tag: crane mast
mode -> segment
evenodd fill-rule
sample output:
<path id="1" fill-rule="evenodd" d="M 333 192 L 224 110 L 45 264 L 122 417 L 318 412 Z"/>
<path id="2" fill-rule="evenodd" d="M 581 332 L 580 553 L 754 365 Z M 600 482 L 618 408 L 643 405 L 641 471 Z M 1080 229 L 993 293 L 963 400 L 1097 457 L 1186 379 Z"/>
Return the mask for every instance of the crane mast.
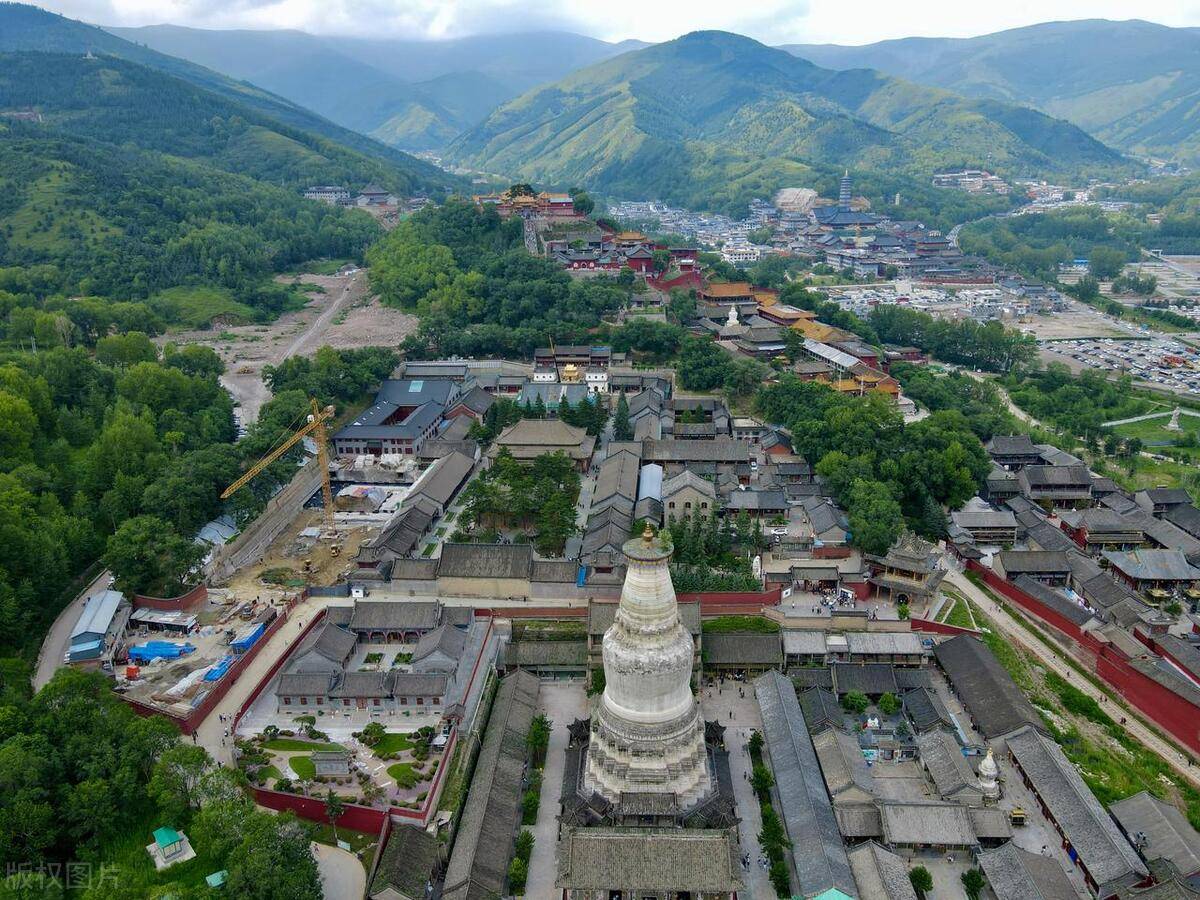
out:
<path id="1" fill-rule="evenodd" d="M 251 481 L 270 465 L 307 436 L 312 435 L 317 447 L 317 455 L 320 468 L 324 508 L 323 515 L 327 529 L 333 530 L 333 501 L 329 473 L 325 423 L 334 417 L 335 410 L 331 405 L 321 409 L 315 399 L 310 398 L 311 411 L 307 417 L 306 424 L 294 432 L 276 448 L 253 464 L 236 480 L 225 489 L 220 496 L 222 500 L 227 499 Z"/>

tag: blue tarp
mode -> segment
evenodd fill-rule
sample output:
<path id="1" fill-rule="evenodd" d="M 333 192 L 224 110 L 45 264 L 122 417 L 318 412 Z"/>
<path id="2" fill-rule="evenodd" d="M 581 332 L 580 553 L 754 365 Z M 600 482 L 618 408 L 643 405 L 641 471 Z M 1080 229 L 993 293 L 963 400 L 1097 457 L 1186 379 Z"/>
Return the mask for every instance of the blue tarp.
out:
<path id="1" fill-rule="evenodd" d="M 265 623 L 261 623 L 246 630 L 232 641 L 231 646 L 238 653 L 243 653 L 253 646 L 265 631 Z"/>
<path id="2" fill-rule="evenodd" d="M 166 641 L 149 641 L 143 644 L 130 647 L 128 653 L 130 662 L 141 663 L 157 658 L 173 659 L 194 651 L 195 647 L 189 643 L 181 643 Z"/>
<path id="3" fill-rule="evenodd" d="M 224 657 L 219 661 L 213 665 L 205 675 L 203 680 L 207 682 L 214 682 L 223 677 L 234 661 L 235 657 L 231 655 Z"/>

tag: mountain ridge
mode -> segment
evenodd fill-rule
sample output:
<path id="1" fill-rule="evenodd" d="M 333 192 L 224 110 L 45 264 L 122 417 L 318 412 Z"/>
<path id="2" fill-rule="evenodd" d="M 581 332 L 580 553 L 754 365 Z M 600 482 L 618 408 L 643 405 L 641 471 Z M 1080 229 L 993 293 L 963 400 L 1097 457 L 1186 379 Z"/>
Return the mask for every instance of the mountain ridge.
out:
<path id="1" fill-rule="evenodd" d="M 784 45 L 786 52 L 834 68 L 852 68 L 868 64 L 897 76 L 933 86 L 950 87 L 969 96 L 1018 102 L 1072 122 L 1097 138 L 1129 152 L 1150 156 L 1174 157 L 1193 165 L 1200 159 L 1200 28 L 1174 28 L 1138 19 L 1124 20 L 1091 19 L 1042 23 L 969 38 L 910 37 L 858 46 L 832 45 Z"/>
<path id="2" fill-rule="evenodd" d="M 944 90 L 917 85 L 870 70 L 831 70 L 739 35 L 702 31 L 601 62 L 511 100 L 451 145 L 447 156 L 465 165 L 558 184 L 578 182 L 616 193 L 630 192 L 692 203 L 704 192 L 680 189 L 678 176 L 721 168 L 723 155 L 735 170 L 758 164 L 768 170 L 767 182 L 830 165 L 883 169 L 900 167 L 921 174 L 943 165 L 981 165 L 990 160 L 1004 168 L 1030 172 L 1113 168 L 1122 164 L 1118 154 L 1071 125 L 1038 113 L 990 101 L 967 100 Z M 699 180 L 712 190 L 715 179 L 706 175 Z M 661 171 L 669 159 L 678 172 Z M 654 167 L 654 178 L 637 173 Z"/>
<path id="3" fill-rule="evenodd" d="M 460 132 L 482 120 L 494 107 L 541 83 L 555 80 L 573 69 L 642 45 L 635 41 L 612 43 L 568 32 L 538 32 L 478 36 L 440 41 L 422 41 L 320 36 L 293 30 L 198 29 L 169 25 L 129 28 L 107 27 L 108 32 L 264 87 L 341 124 L 408 151 L 437 150 Z M 541 52 L 529 53 L 530 46 L 540 46 Z"/>
<path id="4" fill-rule="evenodd" d="M 330 121 L 295 103 L 248 82 L 235 80 L 199 65 L 140 46 L 97 27 L 25 4 L 0 2 L 0 52 L 55 52 L 71 54 L 107 54 L 158 71 L 245 106 L 278 122 L 325 138 L 396 168 L 415 189 L 430 190 L 457 187 L 461 182 L 431 164 Z"/>

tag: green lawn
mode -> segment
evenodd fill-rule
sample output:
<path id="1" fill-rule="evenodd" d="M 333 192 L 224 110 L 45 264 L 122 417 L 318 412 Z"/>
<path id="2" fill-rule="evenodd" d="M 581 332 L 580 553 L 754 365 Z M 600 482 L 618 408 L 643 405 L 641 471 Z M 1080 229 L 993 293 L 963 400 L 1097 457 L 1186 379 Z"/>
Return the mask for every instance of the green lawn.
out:
<path id="1" fill-rule="evenodd" d="M 421 775 L 414 770 L 413 766 L 409 763 L 397 763 L 388 767 L 387 771 L 390 777 L 394 779 L 399 787 L 404 788 L 410 788 L 416 785 L 421 780 Z"/>
<path id="2" fill-rule="evenodd" d="M 751 633 L 766 634 L 780 632 L 779 624 L 769 619 L 760 616 L 740 615 L 727 615 L 704 620 L 701 625 L 704 634 Z"/>
<path id="3" fill-rule="evenodd" d="M 406 734 L 396 733 L 388 733 L 372 748 L 373 752 L 377 755 L 389 753 L 395 753 L 410 749 L 414 745 Z"/>
<path id="4" fill-rule="evenodd" d="M 106 865 L 121 865 L 122 878 L 121 891 L 124 896 L 146 896 L 157 895 L 154 889 L 169 884 L 202 889 L 206 875 L 223 868 L 220 861 L 211 857 L 203 846 L 192 845 L 197 855 L 194 859 L 173 866 L 161 872 L 157 872 L 145 848 L 152 842 L 151 832 L 157 827 L 175 824 L 163 821 L 162 816 L 156 812 L 134 816 L 129 825 L 121 834 L 105 845 L 101 857 Z M 97 872 L 94 877 L 100 878 L 103 873 Z"/>
<path id="5" fill-rule="evenodd" d="M 1113 431 L 1124 438 L 1137 437 L 1147 444 L 1174 443 L 1175 439 L 1187 432 L 1200 432 L 1200 416 L 1180 415 L 1179 425 L 1181 430 L 1173 431 L 1165 428 L 1171 418 L 1169 414 L 1159 418 L 1116 426 Z"/>
<path id="6" fill-rule="evenodd" d="M 312 828 L 312 839 L 316 842 L 336 847 L 336 841 L 340 840 L 350 845 L 351 852 L 357 853 L 367 848 L 373 847 L 379 835 L 353 830 L 338 826 L 335 840 L 333 828 L 328 822 L 318 823 L 314 822 L 310 824 Z M 369 869 L 369 858 L 364 855 L 364 863 Z"/>
<path id="7" fill-rule="evenodd" d="M 952 597 L 939 618 L 942 623 L 956 627 L 974 629 L 975 625 L 967 603 L 964 598 Z"/>
<path id="8" fill-rule="evenodd" d="M 289 765 L 296 775 L 301 780 L 312 780 L 315 776 L 315 764 L 310 756 L 292 756 L 289 760 Z"/>
<path id="9" fill-rule="evenodd" d="M 283 737 L 268 741 L 263 744 L 264 749 L 275 751 L 330 751 L 345 750 L 345 747 L 337 743 L 308 741 L 300 739 Z"/>

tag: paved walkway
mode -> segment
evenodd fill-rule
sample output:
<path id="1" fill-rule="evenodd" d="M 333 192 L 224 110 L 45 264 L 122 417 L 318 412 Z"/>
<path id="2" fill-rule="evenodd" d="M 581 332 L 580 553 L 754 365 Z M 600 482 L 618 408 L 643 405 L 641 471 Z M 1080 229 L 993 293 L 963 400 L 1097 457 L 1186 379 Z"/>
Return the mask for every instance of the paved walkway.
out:
<path id="1" fill-rule="evenodd" d="M 761 716 L 750 683 L 727 680 L 723 685 L 704 688 L 702 692 L 702 714 L 706 720 L 717 720 L 726 727 L 725 743 L 729 753 L 730 769 L 739 820 L 739 834 L 740 854 L 749 856 L 749 867 L 740 873 L 746 886 L 745 896 L 753 898 L 767 898 L 776 896 L 770 883 L 767 869 L 758 863 L 762 853 L 758 840 L 762 825 L 759 805 L 748 780 L 751 768 L 748 741 L 752 731 L 761 729 Z M 744 691 L 745 697 L 739 696 L 739 687 Z"/>
<path id="2" fill-rule="evenodd" d="M 356 900 L 364 896 L 366 887 L 366 873 L 360 860 L 353 854 L 339 848 L 314 842 L 311 847 L 317 862 L 324 898 L 328 900 Z"/>
<path id="3" fill-rule="evenodd" d="M 1188 757 L 1171 741 L 1166 740 L 1148 726 L 1138 712 L 1122 703 L 1117 703 L 1091 681 L 1082 677 L 1064 659 L 1065 652 L 1061 654 L 1052 650 L 1032 635 L 963 574 L 952 568 L 947 577 L 950 583 L 980 607 L 994 622 L 998 630 L 1013 642 L 1034 655 L 1042 664 L 1097 701 L 1115 719 L 1125 716 L 1124 730 L 1158 755 L 1182 777 L 1200 788 L 1200 770 L 1188 764 Z M 1019 615 L 1020 611 L 1010 606 Z"/>
<path id="4" fill-rule="evenodd" d="M 53 676 L 58 669 L 65 666 L 64 657 L 69 647 L 71 633 L 82 611 L 88 597 L 108 587 L 112 577 L 112 573 L 105 569 L 77 595 L 75 599 L 60 612 L 44 639 L 38 658 L 32 681 L 34 692 L 40 690 Z"/>
<path id="5" fill-rule="evenodd" d="M 224 735 L 232 726 L 232 719 L 241 705 L 249 696 L 277 659 L 281 656 L 317 613 L 331 605 L 345 604 L 345 598 L 311 597 L 297 604 L 290 617 L 259 651 L 246 669 L 239 676 L 227 693 L 201 724 L 196 733 L 196 743 L 206 748 L 216 761 L 225 765 L 232 765 L 232 739 Z"/>
<path id="6" fill-rule="evenodd" d="M 533 829 L 535 841 L 527 879 L 526 897 L 532 898 L 551 898 L 555 896 L 557 833 L 557 819 L 568 737 L 567 729 L 571 722 L 587 714 L 588 704 L 583 682 L 566 682 L 552 683 L 542 682 L 538 711 L 545 713 L 553 723 L 543 776 L 538 817 Z"/>

